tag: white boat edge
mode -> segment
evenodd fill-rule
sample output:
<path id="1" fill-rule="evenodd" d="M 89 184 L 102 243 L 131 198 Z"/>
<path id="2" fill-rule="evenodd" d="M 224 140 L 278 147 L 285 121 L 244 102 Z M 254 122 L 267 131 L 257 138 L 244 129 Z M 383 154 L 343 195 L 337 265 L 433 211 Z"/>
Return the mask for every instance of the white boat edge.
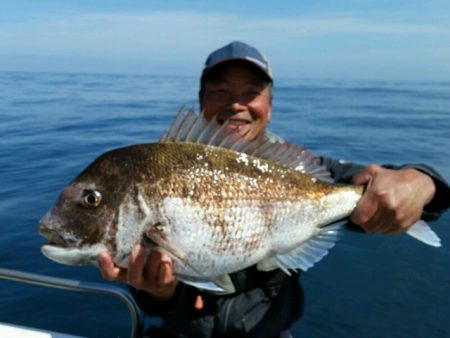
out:
<path id="1" fill-rule="evenodd" d="M 0 322 L 0 337 L 5 338 L 9 337 L 20 338 L 82 338 L 81 336 L 77 336 L 65 334 L 62 333 L 43 330 L 21 326 L 9 324 L 7 324 Z"/>

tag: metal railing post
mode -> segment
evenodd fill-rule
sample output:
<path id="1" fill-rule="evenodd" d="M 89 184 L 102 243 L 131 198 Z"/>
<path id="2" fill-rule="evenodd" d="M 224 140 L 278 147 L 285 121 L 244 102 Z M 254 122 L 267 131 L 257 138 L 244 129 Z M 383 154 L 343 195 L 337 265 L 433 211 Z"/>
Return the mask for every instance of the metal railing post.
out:
<path id="1" fill-rule="evenodd" d="M 81 292 L 100 294 L 114 296 L 118 298 L 127 305 L 129 311 L 130 311 L 132 323 L 131 328 L 131 338 L 137 338 L 142 337 L 143 326 L 142 313 L 131 295 L 124 289 L 111 285 L 60 278 L 53 277 L 3 268 L 0 268 L 0 279 L 4 279 L 14 281 L 53 288 Z"/>

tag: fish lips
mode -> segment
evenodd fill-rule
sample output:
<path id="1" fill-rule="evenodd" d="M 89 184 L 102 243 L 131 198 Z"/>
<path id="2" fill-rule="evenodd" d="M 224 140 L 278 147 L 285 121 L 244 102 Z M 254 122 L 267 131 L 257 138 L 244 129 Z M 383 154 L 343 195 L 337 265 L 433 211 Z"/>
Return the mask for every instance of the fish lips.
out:
<path id="1" fill-rule="evenodd" d="M 77 247 L 65 248 L 53 245 L 46 245 L 42 246 L 41 251 L 43 255 L 52 260 L 58 263 L 68 265 L 97 265 L 97 257 L 99 253 L 108 251 L 106 247 L 100 243 L 95 245 L 87 247 L 83 247 L 79 248 Z"/>
<path id="2" fill-rule="evenodd" d="M 46 214 L 39 222 L 38 231 L 39 234 L 48 240 L 50 245 L 52 245 L 66 248 L 75 246 L 81 241 L 72 234 L 67 232 L 62 231 L 62 226 L 50 214 Z"/>
<path id="3" fill-rule="evenodd" d="M 63 236 L 58 233 L 57 231 L 49 229 L 44 225 L 40 224 L 38 229 L 38 233 L 42 236 L 48 240 L 49 244 L 62 247 L 69 247 L 71 246 L 69 242 L 65 240 Z"/>

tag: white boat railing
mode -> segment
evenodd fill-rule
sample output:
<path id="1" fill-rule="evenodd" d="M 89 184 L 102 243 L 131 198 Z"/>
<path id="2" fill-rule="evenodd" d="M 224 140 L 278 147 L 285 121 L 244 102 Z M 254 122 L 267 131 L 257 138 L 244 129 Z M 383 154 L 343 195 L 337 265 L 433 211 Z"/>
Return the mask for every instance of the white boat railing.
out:
<path id="1" fill-rule="evenodd" d="M 111 285 L 68 279 L 52 277 L 20 271 L 0 268 L 0 279 L 8 280 L 47 287 L 73 291 L 98 294 L 113 296 L 118 298 L 125 303 L 131 315 L 131 330 L 130 337 L 135 338 L 142 337 L 143 325 L 143 318 L 142 313 L 131 295 L 124 289 Z"/>

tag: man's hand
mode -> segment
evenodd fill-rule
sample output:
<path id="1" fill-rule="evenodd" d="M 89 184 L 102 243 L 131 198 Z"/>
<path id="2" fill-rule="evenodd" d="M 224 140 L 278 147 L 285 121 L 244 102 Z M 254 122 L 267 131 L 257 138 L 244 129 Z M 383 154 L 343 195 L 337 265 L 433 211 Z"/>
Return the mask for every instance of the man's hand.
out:
<path id="1" fill-rule="evenodd" d="M 406 231 L 410 226 L 420 219 L 424 206 L 431 201 L 435 193 L 435 186 L 433 180 L 427 175 L 414 169 L 391 170 L 383 168 L 377 165 L 370 165 L 364 169 L 353 177 L 352 183 L 366 186 L 365 192 L 351 215 L 350 220 L 354 223 L 360 225 L 366 232 L 378 232 L 386 234 L 393 234 Z"/>
<path id="2" fill-rule="evenodd" d="M 116 280 L 125 282 L 137 289 L 146 291 L 152 298 L 163 301 L 168 300 L 174 295 L 178 282 L 173 275 L 171 258 L 166 254 L 157 250 L 152 250 L 146 260 L 145 249 L 141 245 L 137 245 L 132 251 L 130 258 L 128 269 L 122 268 L 116 265 L 113 261 L 110 255 L 106 252 L 99 254 L 97 258 L 101 273 L 104 278 L 110 281 Z"/>

